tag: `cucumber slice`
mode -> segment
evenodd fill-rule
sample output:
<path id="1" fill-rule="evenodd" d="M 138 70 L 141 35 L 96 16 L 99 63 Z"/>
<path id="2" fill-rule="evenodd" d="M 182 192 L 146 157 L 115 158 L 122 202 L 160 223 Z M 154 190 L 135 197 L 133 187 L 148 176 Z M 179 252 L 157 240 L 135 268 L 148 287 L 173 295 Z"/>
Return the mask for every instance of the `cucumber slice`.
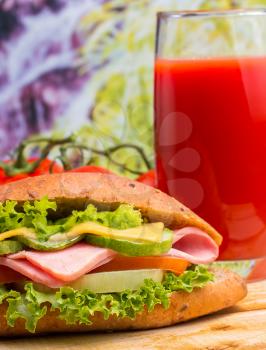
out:
<path id="1" fill-rule="evenodd" d="M 26 246 L 31 248 L 35 250 L 44 251 L 51 251 L 60 250 L 64 249 L 73 245 L 85 237 L 81 236 L 76 236 L 76 237 L 60 241 L 43 241 L 43 242 L 33 238 L 24 236 L 19 236 L 16 238 Z"/>
<path id="2" fill-rule="evenodd" d="M 130 256 L 155 256 L 163 254 L 167 252 L 171 249 L 173 240 L 173 235 L 172 231 L 168 230 L 164 230 L 161 242 L 148 243 L 131 241 L 120 239 L 115 239 L 108 237 L 104 237 L 92 235 L 86 235 L 85 239 L 87 243 L 97 246 L 108 248 L 118 252 L 123 255 Z"/>
<path id="3" fill-rule="evenodd" d="M 151 279 L 157 282 L 162 282 L 164 274 L 164 271 L 159 269 L 143 269 L 141 270 L 135 270 L 117 271 L 109 272 L 91 273 L 84 276 L 80 278 L 72 283 L 68 285 L 74 289 L 79 290 L 83 290 L 87 289 L 95 293 L 110 293 L 121 292 L 128 289 L 131 290 L 136 290 L 143 285 L 145 279 Z"/>
<path id="4" fill-rule="evenodd" d="M 4 255 L 16 253 L 24 249 L 22 243 L 19 242 L 14 240 L 5 240 L 0 242 L 0 255 Z"/>

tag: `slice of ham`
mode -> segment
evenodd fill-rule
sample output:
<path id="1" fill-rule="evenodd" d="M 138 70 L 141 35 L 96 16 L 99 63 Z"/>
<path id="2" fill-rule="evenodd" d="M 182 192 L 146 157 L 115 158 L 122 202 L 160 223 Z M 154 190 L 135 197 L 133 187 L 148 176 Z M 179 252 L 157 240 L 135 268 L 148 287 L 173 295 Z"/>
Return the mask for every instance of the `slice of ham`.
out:
<path id="1" fill-rule="evenodd" d="M 61 281 L 68 282 L 73 281 L 103 264 L 109 262 L 116 254 L 113 250 L 92 246 L 86 243 L 79 243 L 75 245 L 60 251 L 49 252 L 27 251 L 22 251 L 13 255 L 9 255 L 7 259 L 14 261 L 25 261 L 25 260 L 33 266 L 52 276 L 52 277 Z M 19 271 L 23 274 L 23 272 Z"/>
<path id="2" fill-rule="evenodd" d="M 7 258 L 0 257 L 0 265 L 3 265 L 13 270 L 18 272 L 29 279 L 37 283 L 40 283 L 52 288 L 57 288 L 63 285 L 65 283 L 53 277 L 40 269 L 36 268 L 36 267 L 26 260 L 14 260 Z M 6 280 L 5 283 L 14 282 L 21 280 L 21 277 L 17 280 L 10 280 L 10 276 L 6 276 L 7 279 L 9 279 L 8 282 Z M 2 276 L 2 279 L 4 279 L 4 276 Z"/>
<path id="3" fill-rule="evenodd" d="M 219 249 L 217 245 L 210 237 L 210 236 L 201 230 L 195 227 L 187 227 L 174 231 L 174 240 L 173 247 L 166 255 L 173 256 L 184 259 L 194 264 L 205 264 L 213 262 L 217 258 L 219 253 Z"/>

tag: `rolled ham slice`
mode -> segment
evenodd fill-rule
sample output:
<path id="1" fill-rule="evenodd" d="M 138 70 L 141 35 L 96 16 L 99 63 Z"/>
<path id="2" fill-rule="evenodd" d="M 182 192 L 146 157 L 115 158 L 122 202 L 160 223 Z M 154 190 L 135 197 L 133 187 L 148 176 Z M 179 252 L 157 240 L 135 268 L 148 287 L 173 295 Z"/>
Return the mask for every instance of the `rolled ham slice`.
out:
<path id="1" fill-rule="evenodd" d="M 13 260 L 8 258 L 4 258 L 0 257 L 0 264 L 9 268 L 21 274 L 31 280 L 37 283 L 40 283 L 49 287 L 53 288 L 57 288 L 63 286 L 64 282 L 57 279 L 48 274 L 40 269 L 37 268 L 25 259 L 21 260 Z M 13 275 L 11 280 L 10 272 L 4 271 L 6 274 L 6 280 L 4 283 L 16 282 L 22 279 L 19 276 L 17 280 L 15 275 Z M 1 278 L 4 281 L 5 276 L 2 275 Z"/>
<path id="2" fill-rule="evenodd" d="M 218 256 L 219 250 L 217 245 L 210 236 L 201 230 L 195 227 L 186 227 L 181 229 L 174 231 L 174 240 L 173 247 L 166 255 L 173 256 L 184 259 L 191 263 L 196 264 L 205 264 L 213 262 Z"/>
<path id="3" fill-rule="evenodd" d="M 16 282 L 17 277 L 20 281 L 20 274 L 37 283 L 40 283 L 52 288 L 57 288 L 64 285 L 68 282 L 73 281 L 94 269 L 110 261 L 116 254 L 115 252 L 108 249 L 91 246 L 85 243 L 79 243 L 74 246 L 60 251 L 52 252 L 24 251 L 4 257 L 0 257 L 0 265 L 7 267 L 7 269 L 4 268 L 0 269 L 2 273 L 1 278 L 2 283 Z M 19 274 L 11 274 L 10 269 L 19 273 Z"/>
<path id="4" fill-rule="evenodd" d="M 75 245 L 60 251 L 49 252 L 27 251 L 22 251 L 15 254 L 9 255 L 7 259 L 14 261 L 20 260 L 29 262 L 33 266 L 38 268 L 44 272 L 61 281 L 68 282 L 73 281 L 97 267 L 110 261 L 116 254 L 113 250 L 92 246 L 86 243 L 79 243 Z"/>

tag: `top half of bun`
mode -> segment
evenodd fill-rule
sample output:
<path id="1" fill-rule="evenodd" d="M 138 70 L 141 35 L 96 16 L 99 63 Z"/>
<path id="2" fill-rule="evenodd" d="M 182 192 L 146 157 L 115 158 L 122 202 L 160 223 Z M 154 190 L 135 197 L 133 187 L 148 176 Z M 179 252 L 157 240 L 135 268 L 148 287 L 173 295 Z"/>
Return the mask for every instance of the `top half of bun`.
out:
<path id="1" fill-rule="evenodd" d="M 57 215 L 69 214 L 73 209 L 82 209 L 90 203 L 95 205 L 102 210 L 110 210 L 115 209 L 120 203 L 127 203 L 132 205 L 141 211 L 143 216 L 147 217 L 151 222 L 158 221 L 162 221 L 168 228 L 174 229 L 189 226 L 194 226 L 204 230 L 220 246 L 222 238 L 217 231 L 206 222 L 181 203 L 175 199 L 157 189 L 124 177 L 114 175 L 97 173 L 63 173 L 59 174 L 52 174 L 33 177 L 0 186 L 0 202 L 4 202 L 7 200 L 16 200 L 20 206 L 26 201 L 32 201 L 47 196 L 57 202 L 58 208 Z"/>

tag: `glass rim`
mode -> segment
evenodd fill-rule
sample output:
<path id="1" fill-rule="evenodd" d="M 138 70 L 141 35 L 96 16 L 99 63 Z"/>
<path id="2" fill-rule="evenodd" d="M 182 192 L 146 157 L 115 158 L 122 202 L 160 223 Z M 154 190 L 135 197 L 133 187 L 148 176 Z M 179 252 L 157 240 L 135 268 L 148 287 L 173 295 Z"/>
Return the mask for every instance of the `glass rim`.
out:
<path id="1" fill-rule="evenodd" d="M 255 16 L 266 15 L 266 8 L 260 8 L 256 9 L 240 9 L 218 10 L 208 10 L 210 11 L 203 10 L 199 10 L 177 11 L 163 11 L 157 12 L 157 18 L 160 19 L 167 19 L 190 18 L 202 18 L 217 17 L 240 16 Z"/>

